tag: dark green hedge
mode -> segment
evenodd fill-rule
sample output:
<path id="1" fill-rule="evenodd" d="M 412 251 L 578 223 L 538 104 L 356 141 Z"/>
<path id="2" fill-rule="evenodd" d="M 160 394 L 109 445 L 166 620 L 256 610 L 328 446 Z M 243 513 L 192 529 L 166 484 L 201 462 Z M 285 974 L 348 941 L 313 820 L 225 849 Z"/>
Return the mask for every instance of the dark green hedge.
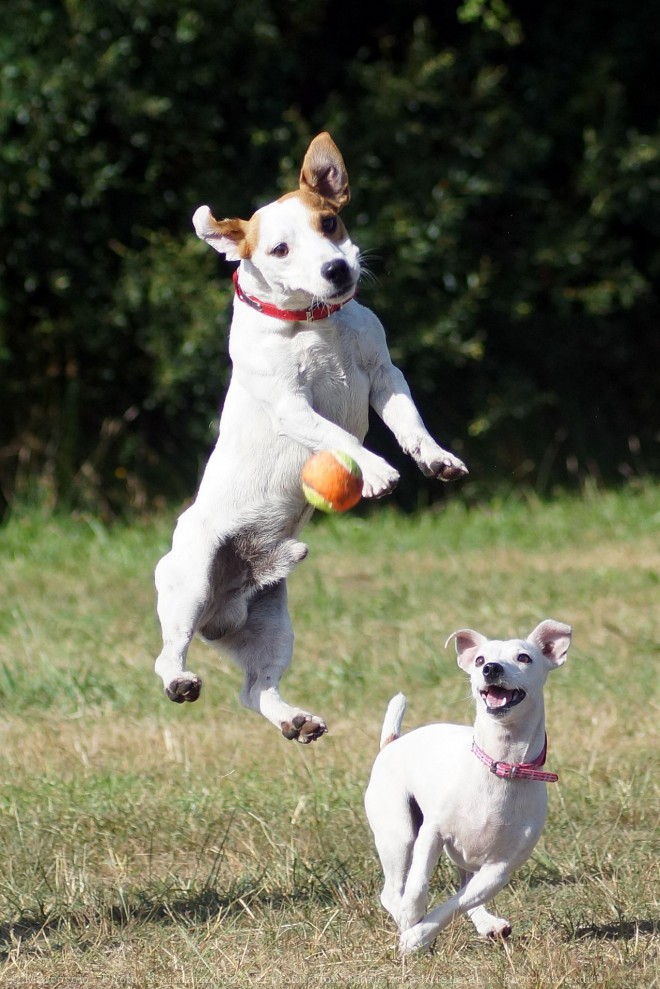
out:
<path id="1" fill-rule="evenodd" d="M 319 129 L 329 128 L 345 154 L 354 194 L 345 219 L 369 261 L 361 298 L 382 316 L 395 360 L 405 369 L 430 428 L 469 461 L 474 492 L 504 483 L 530 484 L 540 491 L 588 479 L 610 482 L 659 468 L 660 345 L 658 327 L 660 144 L 655 76 L 660 54 L 656 4 L 587 0 L 541 4 L 467 0 L 463 4 L 396 0 L 379 5 L 302 0 L 4 0 L 0 44 L 0 490 L 6 502 L 38 492 L 53 502 L 111 512 L 190 494 L 209 447 L 228 374 L 226 339 L 230 299 L 228 266 L 195 239 L 189 219 L 197 205 L 208 201 L 220 215 L 245 214 L 294 183 L 307 140 Z M 424 503 L 436 489 L 408 471 L 399 494 L 405 504 Z M 403 465 L 378 429 L 373 442 Z"/>

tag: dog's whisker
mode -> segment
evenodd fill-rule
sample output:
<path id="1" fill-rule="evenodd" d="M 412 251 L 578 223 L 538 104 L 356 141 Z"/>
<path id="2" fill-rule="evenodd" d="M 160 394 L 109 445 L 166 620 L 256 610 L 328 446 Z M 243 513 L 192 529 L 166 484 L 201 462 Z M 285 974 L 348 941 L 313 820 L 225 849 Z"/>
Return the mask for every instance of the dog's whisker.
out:
<path id="1" fill-rule="evenodd" d="M 371 285 L 380 284 L 380 278 L 368 269 L 363 267 L 361 270 L 361 280 Z"/>
<path id="2" fill-rule="evenodd" d="M 360 266 L 360 276 L 362 280 L 371 285 L 380 283 L 380 278 L 373 272 L 369 266 L 369 262 L 373 259 L 379 259 L 378 255 L 368 252 L 361 252 L 358 258 Z"/>

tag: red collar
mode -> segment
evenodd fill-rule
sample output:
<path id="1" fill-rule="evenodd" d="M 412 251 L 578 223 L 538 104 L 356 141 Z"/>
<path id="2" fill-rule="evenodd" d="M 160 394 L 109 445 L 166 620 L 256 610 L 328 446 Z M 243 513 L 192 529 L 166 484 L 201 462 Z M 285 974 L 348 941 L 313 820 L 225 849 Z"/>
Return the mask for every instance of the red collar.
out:
<path id="1" fill-rule="evenodd" d="M 475 740 L 472 741 L 472 751 L 483 764 L 496 776 L 506 779 L 523 779 L 544 782 L 557 782 L 558 774 L 539 771 L 538 767 L 544 765 L 547 752 L 547 736 L 546 734 L 542 753 L 529 763 L 510 764 L 490 758 L 477 744 Z"/>
<path id="2" fill-rule="evenodd" d="M 233 272 L 233 282 L 238 299 L 265 315 L 283 320 L 299 322 L 311 322 L 324 319 L 343 308 L 350 299 L 344 302 L 330 305 L 323 303 L 300 310 L 285 310 L 251 296 L 246 295 L 240 287 L 238 277 L 238 268 Z"/>

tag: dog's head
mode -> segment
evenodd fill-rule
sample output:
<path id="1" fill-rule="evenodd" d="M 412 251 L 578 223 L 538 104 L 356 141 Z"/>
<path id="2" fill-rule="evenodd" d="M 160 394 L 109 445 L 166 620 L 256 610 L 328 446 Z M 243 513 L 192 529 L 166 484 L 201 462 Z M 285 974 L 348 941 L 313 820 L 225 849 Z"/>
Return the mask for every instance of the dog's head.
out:
<path id="1" fill-rule="evenodd" d="M 311 302 L 342 303 L 353 296 L 360 272 L 358 248 L 352 243 L 338 214 L 350 198 L 348 177 L 342 156 L 329 134 L 323 132 L 313 139 L 305 155 L 300 175 L 299 189 L 259 209 L 249 220 L 235 219 L 215 220 L 207 206 L 200 207 L 192 218 L 198 236 L 231 261 L 242 261 L 250 274 L 256 277 L 260 288 L 293 306 L 308 306 Z"/>
<path id="2" fill-rule="evenodd" d="M 526 639 L 514 639 L 505 641 L 489 640 L 481 634 L 469 629 L 463 629 L 453 633 L 446 642 L 455 641 L 459 666 L 470 674 L 472 692 L 479 710 L 498 720 L 513 720 L 531 703 L 540 698 L 548 673 L 565 662 L 572 635 L 571 626 L 548 619 L 539 624 Z"/>

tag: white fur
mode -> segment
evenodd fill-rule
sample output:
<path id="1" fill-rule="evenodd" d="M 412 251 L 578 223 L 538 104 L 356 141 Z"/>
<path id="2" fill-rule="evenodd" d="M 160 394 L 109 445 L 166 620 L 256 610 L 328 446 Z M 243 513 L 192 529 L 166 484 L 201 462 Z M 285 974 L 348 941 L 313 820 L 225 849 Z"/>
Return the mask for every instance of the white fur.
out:
<path id="1" fill-rule="evenodd" d="M 459 665 L 469 673 L 477 709 L 474 727 L 434 723 L 398 737 L 406 701 L 401 693 L 390 702 L 383 726 L 380 751 L 376 759 L 365 796 L 365 807 L 385 876 L 381 902 L 398 925 L 403 954 L 430 944 L 441 930 L 456 916 L 467 912 L 481 936 L 509 936 L 511 928 L 509 921 L 489 914 L 484 905 L 506 884 L 512 872 L 528 859 L 542 831 L 547 811 L 546 783 L 540 781 L 498 778 L 471 752 L 472 738 L 494 760 L 511 763 L 530 762 L 542 752 L 545 738 L 543 688 L 548 672 L 564 663 L 571 638 L 571 627 L 546 619 L 525 639 L 492 642 L 470 629 L 454 633 Z M 460 871 L 459 891 L 428 913 L 429 880 L 443 850 Z M 508 709 L 496 707 L 481 694 L 488 687 L 483 672 L 490 663 L 491 686 L 524 691 L 524 700 Z"/>
<path id="2" fill-rule="evenodd" d="M 233 371 L 221 418 L 218 440 L 207 465 L 195 502 L 178 520 L 171 551 L 157 565 L 158 610 L 165 643 L 155 665 L 169 697 L 174 701 L 195 700 L 201 688 L 200 678 L 186 670 L 186 652 L 196 631 L 236 661 L 245 673 L 241 702 L 259 712 L 289 736 L 308 742 L 325 732 L 325 721 L 281 700 L 277 686 L 292 657 L 293 633 L 287 608 L 286 576 L 307 552 L 296 536 L 312 512 L 301 491 L 300 472 L 310 453 L 328 448 L 346 452 L 359 464 L 363 474 L 363 497 L 382 497 L 393 490 L 399 475 L 386 461 L 363 447 L 371 404 L 425 474 L 447 480 L 467 472 L 462 462 L 435 443 L 423 424 L 402 374 L 391 362 L 382 325 L 372 312 L 353 299 L 331 317 L 313 323 L 291 322 L 267 316 L 236 299 L 229 343 Z M 299 309 L 319 302 L 340 303 L 352 298 L 360 273 L 358 251 L 335 214 L 348 199 L 348 182 L 341 156 L 327 134 L 314 139 L 303 162 L 300 192 L 263 207 L 251 220 L 215 220 L 207 206 L 198 208 L 193 219 L 197 234 L 230 260 L 240 260 L 240 286 L 245 293 L 282 308 Z M 336 233 L 330 237 L 318 228 L 320 215 L 337 221 Z M 331 265 L 339 266 L 340 277 L 328 277 Z"/>

